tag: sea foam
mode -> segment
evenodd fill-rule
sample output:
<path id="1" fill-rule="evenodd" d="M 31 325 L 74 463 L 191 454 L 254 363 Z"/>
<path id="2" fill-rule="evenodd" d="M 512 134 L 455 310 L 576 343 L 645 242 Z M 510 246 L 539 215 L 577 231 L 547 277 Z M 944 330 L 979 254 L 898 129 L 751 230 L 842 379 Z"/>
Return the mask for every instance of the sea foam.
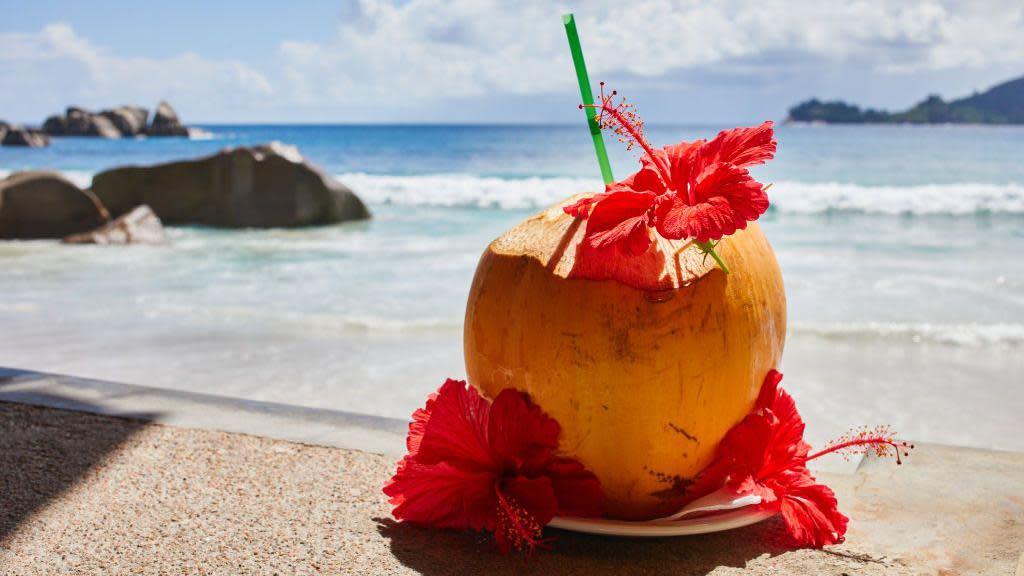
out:
<path id="1" fill-rule="evenodd" d="M 438 174 L 407 176 L 373 175 L 362 173 L 347 173 L 335 176 L 351 188 L 362 198 L 371 203 L 422 206 L 505 209 L 536 209 L 550 205 L 573 194 L 600 191 L 603 187 L 598 179 L 558 177 L 508 179 L 496 177 L 485 177 L 466 174 Z"/>
<path id="2" fill-rule="evenodd" d="M 778 181 L 768 190 L 773 212 L 799 214 L 851 213 L 918 216 L 1007 215 L 1024 215 L 1024 183 L 997 184 L 976 182 L 898 186 L 873 186 L 834 182 Z M 353 172 L 334 175 L 370 204 L 513 210 L 533 210 L 544 208 L 577 193 L 593 193 L 604 188 L 599 180 L 590 178 L 554 177 L 507 178 L 466 174 L 380 175 Z M 93 172 L 72 170 L 62 172 L 69 180 L 82 187 L 90 187 Z M 0 180 L 13 171 L 0 169 Z"/>
<path id="3" fill-rule="evenodd" d="M 1013 323 L 982 324 L 978 323 L 949 324 L 884 322 L 820 324 L 797 323 L 789 327 L 790 336 L 808 336 L 824 338 L 830 340 L 854 342 L 883 340 L 897 343 L 918 344 L 933 344 L 972 348 L 1001 347 L 1015 348 L 1024 346 L 1024 325 Z"/>
<path id="4" fill-rule="evenodd" d="M 86 188 L 90 187 L 94 173 L 89 171 L 75 170 L 66 170 L 61 172 L 62 175 L 76 185 L 82 188 Z M 0 180 L 6 178 L 13 173 L 18 172 L 18 170 L 12 170 L 0 169 Z"/>
<path id="5" fill-rule="evenodd" d="M 897 186 L 871 186 L 831 182 L 819 183 L 791 181 L 781 181 L 773 184 L 769 192 L 773 210 L 783 213 L 816 214 L 839 212 L 898 215 L 923 215 L 1024 214 L 1024 184 L 1005 184 L 973 183 Z M 574 194 L 602 190 L 601 183 L 595 179 L 561 177 L 512 179 L 461 174 L 440 174 L 407 176 L 373 175 L 362 173 L 345 173 L 336 176 L 370 203 L 404 205 L 497 209 L 536 209 L 545 207 Z"/>
<path id="6" fill-rule="evenodd" d="M 899 215 L 942 215 L 995 214 L 1024 214 L 1024 184 L 1006 184 L 970 183 L 900 186 L 869 186 L 831 182 L 822 183 L 794 182 L 790 181 L 776 183 L 768 192 L 774 209 L 784 213 L 808 213 L 845 212 Z"/>

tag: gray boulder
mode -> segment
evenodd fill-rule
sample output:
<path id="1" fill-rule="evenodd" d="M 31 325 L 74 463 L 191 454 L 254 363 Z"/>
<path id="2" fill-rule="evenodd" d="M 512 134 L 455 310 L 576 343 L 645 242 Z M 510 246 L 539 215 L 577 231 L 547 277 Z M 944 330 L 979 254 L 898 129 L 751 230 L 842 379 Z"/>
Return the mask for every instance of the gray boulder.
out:
<path id="1" fill-rule="evenodd" d="M 89 135 L 92 117 L 93 115 L 90 111 L 77 107 L 68 107 L 65 114 L 65 135 L 74 136 L 84 136 Z"/>
<path id="2" fill-rule="evenodd" d="M 94 115 L 90 118 L 90 122 L 87 134 L 89 136 L 98 136 L 103 138 L 114 139 L 121 137 L 121 132 L 115 126 L 111 120 L 106 117 L 99 115 Z"/>
<path id="3" fill-rule="evenodd" d="M 143 205 L 135 208 L 127 213 L 95 230 L 63 238 L 63 242 L 69 244 L 98 244 L 102 245 L 121 244 L 143 244 L 160 245 L 168 243 L 164 229 L 160 220 L 148 206 Z"/>
<path id="4" fill-rule="evenodd" d="M 152 122 L 147 130 L 147 134 L 153 136 L 189 136 L 189 129 L 181 124 L 176 112 L 166 101 L 161 101 L 155 110 Z"/>
<path id="5" fill-rule="evenodd" d="M 116 108 L 100 112 L 99 116 L 108 120 L 118 130 L 121 135 L 128 136 L 134 136 L 144 133 L 146 129 L 146 123 L 148 116 L 148 110 L 144 108 L 136 106 L 121 106 Z"/>
<path id="6" fill-rule="evenodd" d="M 123 214 L 139 204 L 148 204 L 165 224 L 197 224 L 222 227 L 289 227 L 325 224 L 369 218 L 369 213 L 362 201 L 349 189 L 304 161 L 295 149 L 275 143 L 263 146 L 230 148 L 208 157 L 143 167 L 124 167 L 101 172 L 94 177 L 91 190 L 114 215 Z"/>
<path id="7" fill-rule="evenodd" d="M 0 130 L 2 134 L 2 139 L 0 142 L 3 146 L 17 146 L 39 148 L 49 146 L 49 139 L 47 135 L 38 130 L 27 128 L 20 126 L 10 126 Z"/>
<path id="8" fill-rule="evenodd" d="M 101 225 L 104 221 L 97 208 L 84 191 L 57 173 L 37 171 L 15 173 L 0 181 L 0 238 L 59 238 L 76 233 L 91 230 Z"/>
<path id="9" fill-rule="evenodd" d="M 68 121 L 66 116 L 57 114 L 49 117 L 43 122 L 42 129 L 46 134 L 53 136 L 62 136 L 67 135 L 68 127 Z"/>
<path id="10" fill-rule="evenodd" d="M 1 144 L 3 140 L 9 127 L 9 126 L 6 122 L 2 121 L 0 121 L 0 142 Z"/>
<path id="11" fill-rule="evenodd" d="M 105 138 L 120 138 L 122 133 L 111 119 L 101 114 L 95 114 L 88 110 L 78 107 L 68 107 L 64 116 L 50 116 L 43 124 L 43 131 L 49 135 L 58 136 L 97 136 Z"/>

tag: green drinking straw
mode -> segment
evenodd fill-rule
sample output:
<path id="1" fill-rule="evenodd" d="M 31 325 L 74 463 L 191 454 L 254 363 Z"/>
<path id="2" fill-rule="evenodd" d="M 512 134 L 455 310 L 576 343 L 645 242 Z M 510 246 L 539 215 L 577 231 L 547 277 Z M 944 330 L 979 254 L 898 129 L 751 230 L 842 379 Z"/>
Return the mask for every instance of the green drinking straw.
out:
<path id="1" fill-rule="evenodd" d="M 589 77 L 587 72 L 573 13 L 563 15 L 563 20 L 579 85 L 584 110 L 592 137 L 595 151 L 605 184 L 613 183 L 614 179 L 596 112 L 593 106 L 594 102 Z M 707 255 L 711 255 L 725 274 L 729 274 L 729 269 L 715 250 L 715 243 L 709 242 L 696 242 L 697 247 Z"/>
<path id="2" fill-rule="evenodd" d="M 601 129 L 597 119 L 596 111 L 592 106 L 594 102 L 591 86 L 584 59 L 573 15 L 572 13 L 563 15 L 563 20 L 573 60 L 585 113 L 592 138 L 597 158 L 605 184 L 612 184 L 614 180 Z"/>

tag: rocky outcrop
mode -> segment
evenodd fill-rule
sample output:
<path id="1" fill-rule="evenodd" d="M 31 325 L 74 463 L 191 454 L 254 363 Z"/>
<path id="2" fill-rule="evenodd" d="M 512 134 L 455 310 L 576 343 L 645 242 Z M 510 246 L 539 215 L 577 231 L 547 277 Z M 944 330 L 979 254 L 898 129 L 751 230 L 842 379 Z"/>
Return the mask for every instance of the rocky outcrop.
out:
<path id="1" fill-rule="evenodd" d="M 66 116 L 60 115 L 54 115 L 46 118 L 42 126 L 42 130 L 47 134 L 53 136 L 62 136 L 67 134 L 67 121 Z"/>
<path id="2" fill-rule="evenodd" d="M 4 146 L 41 147 L 45 147 L 49 145 L 49 139 L 47 135 L 39 130 L 17 126 L 6 126 L 0 129 L 0 143 Z"/>
<path id="3" fill-rule="evenodd" d="M 99 116 L 107 119 L 119 132 L 123 136 L 134 136 L 142 134 L 146 131 L 146 124 L 148 116 L 148 109 L 136 106 L 120 106 L 120 107 L 100 112 Z"/>
<path id="4" fill-rule="evenodd" d="M 161 245 L 167 243 L 167 238 L 160 220 L 150 207 L 143 205 L 135 208 L 129 212 L 95 230 L 66 237 L 63 242 L 69 244 L 144 244 Z"/>
<path id="5" fill-rule="evenodd" d="M 118 138 L 124 136 L 134 136 L 144 134 L 154 136 L 189 136 L 190 129 L 181 123 L 174 109 L 166 101 L 161 101 L 154 114 L 152 121 L 147 127 L 148 109 L 137 106 L 122 106 L 97 113 L 75 106 L 68 107 L 63 115 L 52 115 L 43 122 L 43 131 L 52 136 L 97 136 L 107 138 Z"/>
<path id="6" fill-rule="evenodd" d="M 98 136 L 103 138 L 114 139 L 121 137 L 121 133 L 108 118 L 99 115 L 95 115 L 91 117 L 87 135 L 92 136 Z"/>
<path id="7" fill-rule="evenodd" d="M 3 140 L 9 127 L 9 126 L 6 122 L 2 121 L 0 121 L 0 142 L 1 144 Z"/>
<path id="8" fill-rule="evenodd" d="M 165 101 L 161 101 L 156 108 L 152 122 L 147 130 L 147 134 L 153 136 L 189 136 L 189 129 L 181 124 L 175 110 Z"/>
<path id="9" fill-rule="evenodd" d="M 97 207 L 85 192 L 59 174 L 51 172 L 31 171 L 15 173 L 0 181 L 0 238 L 57 238 L 94 229 L 104 222 Z"/>
<path id="10" fill-rule="evenodd" d="M 54 136 L 95 136 L 112 139 L 121 137 L 122 133 L 109 118 L 78 107 L 68 107 L 63 116 L 57 115 L 47 118 L 43 124 L 43 131 L 47 134 Z"/>
<path id="11" fill-rule="evenodd" d="M 93 180 L 92 191 L 116 216 L 136 206 L 147 203 L 165 224 L 198 224 L 223 227 L 288 227 L 323 224 L 368 218 L 369 214 L 364 204 L 351 190 L 304 161 L 295 149 L 275 144 L 225 149 L 217 154 L 203 158 L 144 167 L 125 167 L 98 173 Z"/>

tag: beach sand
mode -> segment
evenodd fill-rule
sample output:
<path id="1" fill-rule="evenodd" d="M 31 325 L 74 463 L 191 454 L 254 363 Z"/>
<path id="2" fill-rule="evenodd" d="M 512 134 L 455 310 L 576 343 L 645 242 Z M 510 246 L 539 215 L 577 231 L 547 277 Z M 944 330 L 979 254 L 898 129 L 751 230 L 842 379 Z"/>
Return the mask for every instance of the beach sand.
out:
<path id="1" fill-rule="evenodd" d="M 1024 454 L 922 446 L 901 469 L 890 461 L 866 460 L 854 475 L 827 475 L 823 479 L 836 490 L 843 510 L 853 518 L 846 543 L 823 551 L 784 551 L 782 526 L 777 519 L 733 532 L 694 537 L 651 540 L 608 539 L 558 532 L 557 551 L 531 559 L 499 556 L 491 546 L 470 534 L 424 530 L 394 523 L 380 488 L 393 470 L 394 457 L 207 430 L 197 430 L 54 409 L 0 402 L 0 495 L 0 563 L 4 574 L 503 574 L 733 574 L 746 567 L 748 574 L 1014 574 L 1024 543 L 1024 503 L 1018 490 L 1024 479 Z"/>

